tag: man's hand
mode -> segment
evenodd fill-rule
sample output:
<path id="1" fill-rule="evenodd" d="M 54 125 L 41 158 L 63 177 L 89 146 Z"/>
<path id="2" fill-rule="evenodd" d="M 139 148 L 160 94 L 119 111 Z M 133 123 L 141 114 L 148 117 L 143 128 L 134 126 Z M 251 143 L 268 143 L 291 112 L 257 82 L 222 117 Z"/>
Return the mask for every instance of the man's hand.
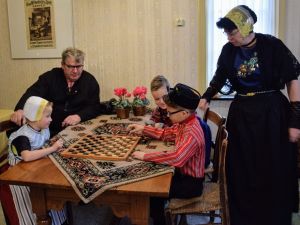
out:
<path id="1" fill-rule="evenodd" d="M 25 118 L 23 110 L 19 109 L 20 110 L 15 111 L 11 116 L 10 120 L 15 123 L 19 126 L 21 126 L 25 124 L 26 122 L 26 118 Z"/>
<path id="2" fill-rule="evenodd" d="M 70 126 L 71 125 L 75 125 L 81 122 L 81 119 L 79 115 L 75 114 L 76 115 L 71 115 L 65 118 L 63 122 L 62 123 L 62 127 Z"/>

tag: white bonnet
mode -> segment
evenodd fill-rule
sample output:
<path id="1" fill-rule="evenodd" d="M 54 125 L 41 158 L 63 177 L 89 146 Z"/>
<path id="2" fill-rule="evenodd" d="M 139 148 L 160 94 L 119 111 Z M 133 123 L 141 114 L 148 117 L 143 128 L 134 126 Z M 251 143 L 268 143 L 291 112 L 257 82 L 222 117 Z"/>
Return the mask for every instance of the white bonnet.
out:
<path id="1" fill-rule="evenodd" d="M 28 120 L 33 121 L 37 121 L 41 119 L 42 117 L 43 112 L 48 103 L 48 101 L 40 97 L 36 96 L 32 96 L 28 98 L 25 104 L 23 109 L 24 113 L 24 115 Z"/>

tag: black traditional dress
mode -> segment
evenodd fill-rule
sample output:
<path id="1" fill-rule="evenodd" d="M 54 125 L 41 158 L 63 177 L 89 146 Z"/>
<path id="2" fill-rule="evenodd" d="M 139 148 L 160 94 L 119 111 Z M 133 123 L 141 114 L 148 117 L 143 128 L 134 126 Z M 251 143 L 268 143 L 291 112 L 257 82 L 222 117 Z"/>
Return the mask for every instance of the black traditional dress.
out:
<path id="1" fill-rule="evenodd" d="M 231 225 L 291 225 L 291 213 L 298 210 L 297 156 L 296 144 L 289 142 L 288 135 L 290 104 L 288 100 L 280 91 L 288 81 L 298 79 L 300 68 L 298 61 L 280 40 L 269 35 L 256 34 L 256 45 L 249 49 L 234 46 L 228 42 L 223 48 L 218 61 L 218 67 L 209 87 L 203 96 L 208 100 L 223 87 L 224 82 L 228 79 L 237 93 L 229 109 L 227 124 L 229 135 L 227 162 L 228 191 Z"/>

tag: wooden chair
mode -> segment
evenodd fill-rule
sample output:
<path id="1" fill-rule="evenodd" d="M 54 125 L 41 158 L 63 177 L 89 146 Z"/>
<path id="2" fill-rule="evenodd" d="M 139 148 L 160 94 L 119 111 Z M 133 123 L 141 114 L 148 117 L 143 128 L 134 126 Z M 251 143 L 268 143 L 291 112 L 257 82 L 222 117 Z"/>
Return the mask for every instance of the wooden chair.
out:
<path id="1" fill-rule="evenodd" d="M 219 131 L 218 140 L 216 140 L 222 144 L 214 151 L 218 151 L 218 178 L 216 182 L 205 182 L 203 191 L 202 196 L 188 199 L 171 199 L 165 211 L 166 218 L 167 224 L 172 225 L 177 224 L 178 215 L 180 215 L 180 219 L 179 224 L 187 224 L 186 215 L 191 214 L 196 214 L 202 216 L 206 216 L 210 217 L 210 221 L 206 224 L 215 224 L 230 225 L 227 195 L 226 177 L 225 170 L 225 161 L 227 149 L 227 138 L 228 134 L 226 129 L 224 125 L 222 125 Z M 221 218 L 221 223 L 214 223 L 214 218 Z"/>
<path id="2" fill-rule="evenodd" d="M 297 162 L 298 174 L 298 178 L 300 178 L 300 140 L 298 140 L 298 157 L 297 161 L 298 163 Z"/>
<path id="3" fill-rule="evenodd" d="M 12 129 L 17 129 L 18 127 L 16 124 L 9 120 L 5 120 L 5 121 L 0 122 L 0 133 L 5 131 L 14 130 Z"/>
<path id="4" fill-rule="evenodd" d="M 215 151 L 215 149 L 220 149 L 221 143 L 222 145 L 222 140 L 220 139 L 221 129 L 222 125 L 225 125 L 226 119 L 226 118 L 221 116 L 221 115 L 214 111 L 210 110 L 210 108 L 208 108 L 205 112 L 203 116 L 203 120 L 208 124 L 211 129 L 212 133 L 216 134 L 215 135 L 214 139 L 212 142 L 212 146 L 211 159 L 212 165 L 205 170 L 206 175 L 215 183 L 218 178 L 218 163 L 219 155 L 218 151 Z"/>
<path id="5" fill-rule="evenodd" d="M 7 163 L 7 153 L 8 155 L 7 148 L 7 139 L 10 133 L 18 128 L 18 126 L 14 123 L 9 120 L 5 120 L 0 122 L 0 138 L 2 143 L 0 151 L 0 171 L 2 171 L 2 169 Z M 8 133 L 5 133 L 6 132 Z"/>

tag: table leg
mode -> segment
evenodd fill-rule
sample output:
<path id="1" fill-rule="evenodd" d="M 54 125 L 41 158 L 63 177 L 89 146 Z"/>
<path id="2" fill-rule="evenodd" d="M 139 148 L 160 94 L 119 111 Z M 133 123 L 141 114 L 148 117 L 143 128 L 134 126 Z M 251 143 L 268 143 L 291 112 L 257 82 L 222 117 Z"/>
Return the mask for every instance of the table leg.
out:
<path id="1" fill-rule="evenodd" d="M 36 214 L 37 218 L 37 225 L 51 225 L 51 218 L 48 216 L 47 211 L 46 201 L 45 190 L 41 188 L 33 187 L 31 187 L 30 190 L 30 197 L 31 199 L 33 212 Z"/>
<path id="2" fill-rule="evenodd" d="M 147 195 L 137 195 L 120 193 L 110 192 L 105 192 L 95 199 L 94 198 L 94 202 L 98 204 L 106 204 L 111 206 L 115 215 L 121 217 L 128 216 L 131 220 L 133 224 L 138 225 L 148 225 L 149 215 L 150 201 L 150 197 Z M 47 215 L 47 210 L 52 209 L 56 210 L 61 209 L 64 202 L 69 201 L 73 201 L 77 202 L 80 200 L 76 194 L 72 191 L 68 190 L 56 189 L 46 189 L 34 187 L 31 187 L 30 195 L 32 203 L 33 210 L 36 214 L 38 218 L 38 225 L 51 225 L 51 219 Z"/>
<path id="3" fill-rule="evenodd" d="M 114 214 L 118 216 L 119 217 L 128 216 L 131 220 L 133 224 L 140 225 L 148 225 L 149 215 L 149 196 L 145 196 L 131 195 L 124 197 L 128 200 L 127 203 L 123 202 L 123 205 L 122 202 L 121 204 L 123 195 L 118 195 L 120 201 L 108 202 L 108 204 L 112 207 Z M 126 207 L 124 207 L 125 205 L 126 204 Z"/>

